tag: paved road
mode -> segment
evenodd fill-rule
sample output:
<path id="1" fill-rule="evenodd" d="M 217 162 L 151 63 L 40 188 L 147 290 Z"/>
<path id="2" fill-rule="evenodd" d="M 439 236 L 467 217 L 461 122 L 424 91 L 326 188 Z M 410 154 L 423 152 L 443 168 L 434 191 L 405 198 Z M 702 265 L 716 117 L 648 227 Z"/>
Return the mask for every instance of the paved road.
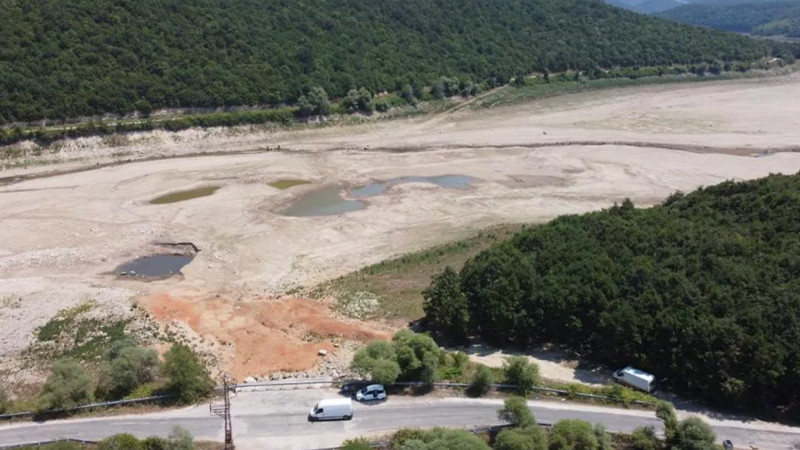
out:
<path id="1" fill-rule="evenodd" d="M 404 398 L 392 397 L 386 402 L 373 405 L 356 404 L 353 419 L 349 421 L 311 423 L 307 421 L 308 410 L 318 399 L 338 396 L 335 391 L 328 389 L 302 389 L 277 391 L 239 392 L 233 400 L 234 433 L 237 449 L 302 449 L 335 446 L 346 438 L 384 433 L 400 427 L 468 426 L 497 425 L 496 411 L 502 404 L 502 400 L 450 398 Z M 141 437 L 152 435 L 167 436 L 174 425 L 181 425 L 199 439 L 223 440 L 222 420 L 209 413 L 208 404 L 193 407 L 151 414 L 55 421 L 43 423 L 24 423 L 0 426 L 0 443 L 9 444 L 67 437 L 93 440 L 125 431 Z M 611 431 L 631 432 L 636 426 L 653 425 L 659 430 L 661 425 L 652 412 L 609 408 L 561 402 L 546 402 L 530 401 L 529 405 L 540 423 L 548 423 L 567 418 L 576 418 L 603 424 Z M 800 449 L 800 429 L 766 423 L 710 420 L 720 439 L 729 438 L 739 447 L 756 446 L 762 449 Z"/>

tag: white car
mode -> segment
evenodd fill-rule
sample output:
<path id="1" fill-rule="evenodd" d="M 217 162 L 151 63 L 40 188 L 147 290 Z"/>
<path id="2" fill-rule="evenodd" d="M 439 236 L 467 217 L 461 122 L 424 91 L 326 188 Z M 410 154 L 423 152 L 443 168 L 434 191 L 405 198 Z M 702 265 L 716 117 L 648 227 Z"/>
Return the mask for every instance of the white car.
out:
<path id="1" fill-rule="evenodd" d="M 380 384 L 376 384 L 367 386 L 360 390 L 356 394 L 356 400 L 362 402 L 367 401 L 371 401 L 382 400 L 386 399 L 386 392 L 384 386 Z"/>

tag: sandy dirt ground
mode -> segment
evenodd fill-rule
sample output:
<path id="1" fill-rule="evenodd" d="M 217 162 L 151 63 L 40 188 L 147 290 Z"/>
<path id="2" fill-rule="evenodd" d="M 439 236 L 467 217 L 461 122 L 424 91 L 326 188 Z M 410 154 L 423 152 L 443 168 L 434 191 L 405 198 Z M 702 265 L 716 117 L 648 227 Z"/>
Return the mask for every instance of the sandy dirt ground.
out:
<path id="1" fill-rule="evenodd" d="M 8 362 L 33 339 L 33 331 L 59 311 L 89 297 L 109 298 L 127 307 L 136 300 L 162 323 L 181 321 L 189 333 L 204 339 L 237 376 L 263 374 L 272 370 L 300 370 L 317 364 L 317 350 L 338 340 L 364 340 L 388 332 L 382 325 L 363 325 L 336 319 L 327 306 L 300 299 L 276 299 L 291 288 L 308 287 L 386 258 L 458 238 L 495 223 L 542 222 L 560 215 L 600 209 L 629 197 L 638 205 L 652 205 L 678 190 L 686 191 L 730 179 L 746 179 L 800 171 L 800 153 L 788 152 L 800 143 L 800 75 L 779 78 L 619 89 L 559 97 L 514 106 L 352 126 L 289 131 L 242 128 L 227 130 L 190 130 L 174 134 L 155 132 L 132 135 L 108 148 L 100 138 L 79 139 L 58 145 L 32 162 L 60 161 L 54 164 L 4 169 L 0 178 L 103 164 L 113 160 L 219 152 L 223 154 L 142 161 L 13 183 L 0 187 L 0 293 L 26 306 L 25 327 L 8 326 L 22 320 L 14 308 L 0 307 L 1 356 Z M 285 217 L 278 212 L 303 194 L 338 184 L 346 189 L 393 177 L 463 174 L 475 178 L 468 190 L 448 189 L 425 183 L 400 184 L 366 200 L 366 209 L 328 217 Z M 157 251 L 156 242 L 193 242 L 201 250 L 179 277 L 153 282 L 120 279 L 109 274 L 119 263 Z M 213 195 L 173 204 L 153 205 L 148 201 L 162 194 L 209 185 L 221 186 Z M 279 190 L 268 183 L 285 178 L 309 180 L 310 184 Z M 571 378 L 570 374 L 544 368 L 544 377 Z M 285 331 L 292 324 L 302 331 Z"/>

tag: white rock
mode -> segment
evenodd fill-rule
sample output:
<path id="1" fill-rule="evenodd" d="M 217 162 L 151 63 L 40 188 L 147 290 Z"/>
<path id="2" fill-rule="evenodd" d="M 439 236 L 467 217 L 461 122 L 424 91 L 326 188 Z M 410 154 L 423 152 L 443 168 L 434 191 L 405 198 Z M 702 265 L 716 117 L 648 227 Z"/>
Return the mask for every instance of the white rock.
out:
<path id="1" fill-rule="evenodd" d="M 255 383 L 256 381 L 255 377 L 249 376 L 244 379 L 244 382 L 249 384 L 250 383 Z"/>
<path id="2" fill-rule="evenodd" d="M 318 355 L 323 356 L 327 355 L 328 351 L 325 349 L 321 349 L 319 350 L 318 351 Z"/>

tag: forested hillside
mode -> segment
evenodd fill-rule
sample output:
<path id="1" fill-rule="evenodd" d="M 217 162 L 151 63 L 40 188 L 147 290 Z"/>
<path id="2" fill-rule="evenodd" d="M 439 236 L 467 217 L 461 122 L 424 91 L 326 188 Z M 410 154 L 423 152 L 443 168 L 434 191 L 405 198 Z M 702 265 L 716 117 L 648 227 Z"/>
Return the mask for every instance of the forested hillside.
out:
<path id="1" fill-rule="evenodd" d="M 427 322 L 455 339 L 476 333 L 494 344 L 524 346 L 555 342 L 614 368 L 630 364 L 651 372 L 673 388 L 699 396 L 720 405 L 748 408 L 789 418 L 800 412 L 800 328 L 800 176 L 774 176 L 750 182 L 727 182 L 686 195 L 674 194 L 663 205 L 639 210 L 628 201 L 601 212 L 562 217 L 545 225 L 532 227 L 474 257 L 457 273 L 450 271 L 436 277 L 425 294 Z"/>
<path id="2" fill-rule="evenodd" d="M 372 92 L 428 84 L 442 75 L 491 84 L 504 83 L 515 73 L 547 69 L 553 71 L 615 66 L 646 66 L 707 61 L 755 60 L 769 52 L 768 44 L 711 30 L 692 28 L 614 8 L 596 0 L 312 0 L 304 2 L 289 0 L 71 0 L 19 0 L 2 2 L 0 14 L 0 123 L 48 118 L 59 118 L 168 107 L 245 105 L 294 102 L 311 87 L 318 86 L 334 97 L 344 96 L 350 89 L 363 87 Z"/>
<path id="3" fill-rule="evenodd" d="M 769 3 L 724 5 L 709 4 L 705 5 L 695 4 L 682 6 L 656 14 L 656 16 L 683 23 L 714 28 L 723 30 L 769 36 L 778 35 L 784 35 L 792 37 L 800 37 L 800 1 L 794 0 Z"/>

